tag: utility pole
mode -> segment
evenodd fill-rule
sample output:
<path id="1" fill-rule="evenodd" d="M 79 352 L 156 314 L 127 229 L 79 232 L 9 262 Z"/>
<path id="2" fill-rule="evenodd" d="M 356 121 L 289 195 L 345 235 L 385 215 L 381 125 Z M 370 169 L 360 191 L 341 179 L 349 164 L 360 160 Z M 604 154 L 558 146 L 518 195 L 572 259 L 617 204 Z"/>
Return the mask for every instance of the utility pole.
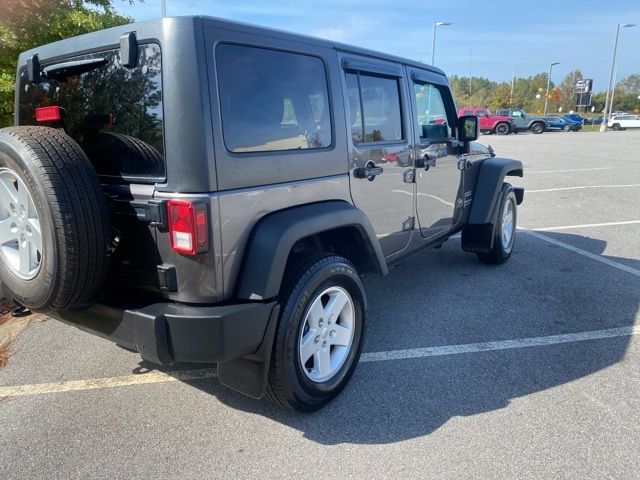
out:
<path id="1" fill-rule="evenodd" d="M 166 0 L 161 0 L 161 10 L 162 18 L 166 18 Z"/>
<path id="2" fill-rule="evenodd" d="M 472 73 L 471 65 L 472 51 L 473 50 L 469 49 L 469 102 L 471 102 L 472 91 L 471 78 L 471 71 Z"/>
<path id="3" fill-rule="evenodd" d="M 514 92 L 515 74 L 515 67 L 512 67 L 512 78 L 511 83 L 510 98 L 509 107 L 510 109 L 513 108 L 513 96 Z"/>
<path id="4" fill-rule="evenodd" d="M 600 127 L 600 132 L 605 132 L 607 129 L 608 118 L 611 111 L 610 98 L 611 91 L 614 74 L 615 64 L 617 49 L 620 28 L 627 28 L 634 27 L 636 24 L 618 24 L 616 30 L 612 59 L 611 66 L 610 76 L 609 81 L 605 103 L 604 115 L 603 121 Z"/>

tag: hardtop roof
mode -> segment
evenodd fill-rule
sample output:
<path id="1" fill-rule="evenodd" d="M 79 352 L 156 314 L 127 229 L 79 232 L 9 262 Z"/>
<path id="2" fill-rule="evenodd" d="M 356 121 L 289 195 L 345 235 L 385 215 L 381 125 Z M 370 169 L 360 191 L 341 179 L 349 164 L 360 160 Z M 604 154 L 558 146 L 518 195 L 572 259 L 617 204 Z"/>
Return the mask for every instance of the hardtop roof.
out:
<path id="1" fill-rule="evenodd" d="M 27 58 L 38 53 L 44 54 L 44 58 L 53 58 L 61 55 L 63 51 L 77 51 L 88 48 L 87 46 L 105 44 L 113 45 L 115 36 L 132 31 L 141 30 L 147 32 L 159 31 L 165 27 L 193 25 L 199 22 L 204 26 L 232 30 L 282 39 L 292 40 L 297 42 L 316 45 L 334 49 L 341 52 L 352 53 L 378 59 L 401 63 L 433 72 L 445 76 L 444 72 L 439 68 L 414 60 L 308 35 L 295 33 L 277 29 L 209 16 L 192 15 L 188 16 L 169 17 L 133 23 L 72 37 L 49 44 L 36 47 L 20 54 L 20 62 L 23 66 Z"/>

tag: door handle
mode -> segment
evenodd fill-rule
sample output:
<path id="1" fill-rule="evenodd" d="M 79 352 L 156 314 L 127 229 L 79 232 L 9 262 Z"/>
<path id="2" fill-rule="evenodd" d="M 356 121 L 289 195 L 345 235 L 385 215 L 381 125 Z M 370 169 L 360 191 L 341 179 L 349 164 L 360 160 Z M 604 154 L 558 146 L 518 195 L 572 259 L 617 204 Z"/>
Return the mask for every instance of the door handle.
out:
<path id="1" fill-rule="evenodd" d="M 368 165 L 364 167 L 358 167 L 354 169 L 353 173 L 354 177 L 363 179 L 365 178 L 370 181 L 374 180 L 376 176 L 383 173 L 383 168 L 378 166 L 372 166 Z M 372 161 L 370 165 L 373 165 Z"/>
<path id="2" fill-rule="evenodd" d="M 416 162 L 416 167 L 419 168 L 423 168 L 428 171 L 430 167 L 435 167 L 436 165 L 436 158 L 434 157 L 428 157 L 430 156 L 426 154 L 422 157 L 417 159 Z"/>

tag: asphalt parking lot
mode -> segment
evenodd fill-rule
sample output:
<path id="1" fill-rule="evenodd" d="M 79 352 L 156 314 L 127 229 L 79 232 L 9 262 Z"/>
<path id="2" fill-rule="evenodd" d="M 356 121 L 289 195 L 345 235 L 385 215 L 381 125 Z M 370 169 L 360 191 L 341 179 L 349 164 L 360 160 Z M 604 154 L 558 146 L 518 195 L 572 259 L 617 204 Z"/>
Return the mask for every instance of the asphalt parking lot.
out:
<path id="1" fill-rule="evenodd" d="M 349 386 L 336 401 L 320 412 L 303 417 L 233 393 L 219 385 L 213 367 L 186 365 L 177 371 L 155 370 L 133 353 L 52 320 L 34 323 L 13 342 L 14 355 L 0 374 L 0 462 L 2 478 L 421 478 L 636 478 L 640 469 L 640 206 L 640 132 L 626 132 L 491 136 L 480 138 L 500 155 L 521 159 L 525 165 L 525 200 L 519 211 L 519 232 L 512 260 L 500 267 L 488 267 L 462 251 L 454 238 L 440 249 L 423 252 L 384 277 L 368 280 L 369 322 L 364 356 Z"/>

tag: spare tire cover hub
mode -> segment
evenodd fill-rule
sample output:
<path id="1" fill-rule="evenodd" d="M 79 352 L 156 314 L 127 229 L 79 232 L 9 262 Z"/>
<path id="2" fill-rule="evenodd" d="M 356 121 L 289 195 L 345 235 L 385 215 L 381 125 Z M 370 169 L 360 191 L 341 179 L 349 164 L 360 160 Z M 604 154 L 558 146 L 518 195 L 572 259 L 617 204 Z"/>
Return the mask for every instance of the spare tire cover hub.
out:
<path id="1" fill-rule="evenodd" d="M 33 278 L 37 275 L 42 261 L 43 249 L 40 228 L 40 219 L 31 195 L 22 179 L 11 169 L 4 167 L 0 169 L 0 255 L 15 275 L 28 280 Z"/>

